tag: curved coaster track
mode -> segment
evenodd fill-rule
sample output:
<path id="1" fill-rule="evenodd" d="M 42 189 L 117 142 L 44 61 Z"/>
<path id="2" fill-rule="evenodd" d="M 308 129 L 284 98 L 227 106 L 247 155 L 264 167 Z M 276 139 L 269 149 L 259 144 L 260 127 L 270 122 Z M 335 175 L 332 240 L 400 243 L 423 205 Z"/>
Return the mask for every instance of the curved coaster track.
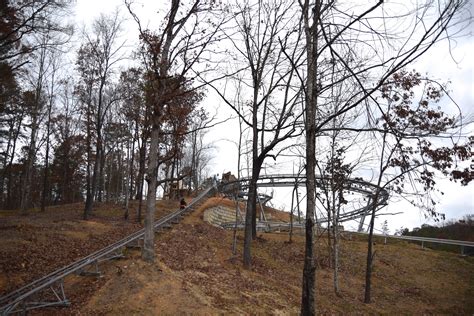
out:
<path id="1" fill-rule="evenodd" d="M 366 198 L 368 202 L 364 205 L 347 210 L 341 213 L 338 219 L 338 222 L 360 219 L 359 232 L 349 232 L 352 234 L 358 234 L 367 235 L 368 233 L 361 231 L 365 217 L 374 207 L 378 210 L 387 204 L 389 195 L 386 190 L 359 178 L 348 178 L 342 188 L 349 193 L 356 193 Z M 300 175 L 291 174 L 261 175 L 257 182 L 257 188 L 274 187 L 292 187 L 296 188 L 306 184 L 306 175 Z M 404 236 L 372 234 L 377 237 L 398 239 L 421 243 L 422 249 L 425 243 L 455 245 L 461 247 L 461 254 L 465 255 L 466 249 L 474 249 L 474 242 L 470 241 L 454 240 L 413 236 Z M 248 195 L 248 190 L 250 183 L 250 178 L 243 178 L 239 180 L 233 180 L 221 183 L 218 190 L 233 199 L 245 199 Z M 268 232 L 273 231 L 290 230 L 290 225 L 296 228 L 305 229 L 304 222 L 288 223 L 267 221 L 265 220 L 257 222 L 257 229 Z M 329 190 L 330 178 L 316 175 L 316 188 Z M 234 222 L 221 223 L 221 227 L 228 229 L 244 229 L 244 222 Z M 262 205 L 273 197 L 262 193 L 257 193 L 257 200 Z M 322 216 L 315 219 L 317 224 L 327 223 L 327 217 Z"/>
<path id="2" fill-rule="evenodd" d="M 66 296 L 64 289 L 64 280 L 66 276 L 74 273 L 82 275 L 100 275 L 99 266 L 100 262 L 123 257 L 122 253 L 125 247 L 136 247 L 144 236 L 145 229 L 142 229 L 108 246 L 51 273 L 20 288 L 1 297 L 0 298 L 0 315 L 8 315 L 14 313 L 25 313 L 29 310 L 40 308 L 58 306 L 69 306 L 70 303 Z M 199 194 L 196 198 L 192 200 L 186 208 L 178 210 L 163 217 L 155 221 L 154 226 L 155 231 L 165 228 L 170 228 L 171 224 L 175 224 L 187 214 L 191 212 L 204 202 L 211 193 L 215 190 L 215 186 L 210 186 Z"/>
<path id="3" fill-rule="evenodd" d="M 368 201 L 365 205 L 355 205 L 351 208 L 344 208 L 338 217 L 338 222 L 343 222 L 360 218 L 362 224 L 365 217 L 374 207 L 378 208 L 386 205 L 389 197 L 388 191 L 376 185 L 358 178 L 348 178 L 343 185 L 343 190 L 351 194 L 357 194 Z M 292 187 L 305 186 L 306 180 L 306 175 L 302 174 L 275 174 L 273 175 L 266 175 L 260 176 L 257 182 L 257 188 L 280 187 Z M 232 198 L 245 198 L 248 194 L 248 189 L 250 185 L 250 178 L 242 178 L 238 180 L 233 180 L 220 184 L 219 191 L 220 191 Z M 316 188 L 330 190 L 331 179 L 320 175 L 316 175 Z M 272 197 L 258 192 L 258 198 L 263 204 Z M 265 222 L 258 225 L 270 228 L 273 224 L 281 227 L 282 223 Z M 328 221 L 327 217 L 322 216 L 315 219 L 318 224 L 325 223 Z M 224 227 L 229 228 L 235 226 L 235 223 L 225 223 Z M 237 223 L 238 228 L 242 223 Z M 302 223 L 295 223 L 296 226 Z"/>

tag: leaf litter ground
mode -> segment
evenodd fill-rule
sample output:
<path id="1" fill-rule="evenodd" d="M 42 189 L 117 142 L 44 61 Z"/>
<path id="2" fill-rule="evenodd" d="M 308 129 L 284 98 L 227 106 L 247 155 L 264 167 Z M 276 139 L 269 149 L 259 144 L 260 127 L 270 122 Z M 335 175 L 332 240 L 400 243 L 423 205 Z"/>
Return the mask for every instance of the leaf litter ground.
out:
<path id="1" fill-rule="evenodd" d="M 299 313 L 300 291 L 304 243 L 303 236 L 295 235 L 293 243 L 288 243 L 288 233 L 261 234 L 253 243 L 253 270 L 244 270 L 241 263 L 243 236 L 237 233 L 237 256 L 232 255 L 232 233 L 210 225 L 202 220 L 203 209 L 199 209 L 173 228 L 157 235 L 156 244 L 157 261 L 153 264 L 142 262 L 138 250 L 127 250 L 127 259 L 103 263 L 100 268 L 103 273 L 100 278 L 71 276 L 66 279 L 66 292 L 73 305 L 66 309 L 50 309 L 38 310 L 33 314 L 118 315 L 199 314 L 269 314 L 286 315 Z M 368 305 L 362 302 L 364 286 L 364 268 L 366 245 L 364 240 L 346 235 L 341 243 L 340 296 L 334 295 L 332 275 L 327 254 L 327 239 L 321 237 L 316 246 L 318 254 L 317 287 L 317 309 L 320 314 L 365 314 L 369 313 L 408 314 L 472 314 L 474 310 L 474 259 L 450 253 L 422 250 L 419 246 L 403 242 L 377 243 L 373 285 L 373 303 Z M 80 221 L 82 205 L 52 208 L 45 213 L 36 213 L 26 217 L 16 216 L 7 212 L 1 213 L 0 288 L 3 293 L 74 261 L 123 237 L 140 228 L 133 220 L 126 222 L 121 219 L 122 209 L 118 206 L 104 204 L 98 207 L 90 221 Z M 178 204 L 160 202 L 156 216 L 161 216 L 174 209 Z"/>

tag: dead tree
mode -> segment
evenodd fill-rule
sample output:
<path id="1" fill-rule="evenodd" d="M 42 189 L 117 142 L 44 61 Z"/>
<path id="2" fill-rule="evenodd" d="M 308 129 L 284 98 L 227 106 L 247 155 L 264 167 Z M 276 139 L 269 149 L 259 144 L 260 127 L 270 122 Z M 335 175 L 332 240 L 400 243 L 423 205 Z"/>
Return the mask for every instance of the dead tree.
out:
<path id="1" fill-rule="evenodd" d="M 243 82 L 242 86 L 249 87 L 242 93 L 249 94 L 249 98 L 242 98 L 242 105 L 235 104 L 230 98 L 215 85 L 211 85 L 224 101 L 240 118 L 251 130 L 251 176 L 249 187 L 245 225 L 244 252 L 243 260 L 245 267 L 250 268 L 251 264 L 251 241 L 256 238 L 256 219 L 257 183 L 264 161 L 269 157 L 276 160 L 281 151 L 285 149 L 285 141 L 298 136 L 301 132 L 301 128 L 296 127 L 302 114 L 298 111 L 301 90 L 292 85 L 297 80 L 295 72 L 283 53 L 285 51 L 297 59 L 295 42 L 297 42 L 301 34 L 299 25 L 292 20 L 292 4 L 284 1 L 261 1 L 254 5 L 237 3 L 234 7 L 236 13 L 233 21 L 237 26 L 237 32 L 232 34 L 226 33 L 226 38 L 237 52 L 233 58 L 237 60 L 238 70 L 230 70 L 226 77 L 233 80 Z M 243 112 L 243 104 L 248 105 L 248 112 Z"/>
<path id="2" fill-rule="evenodd" d="M 114 103 L 113 98 L 106 101 L 104 95 L 112 77 L 114 67 L 122 59 L 121 50 L 124 44 L 119 42 L 119 37 L 121 29 L 121 21 L 117 11 L 110 16 L 101 15 L 94 23 L 92 34 L 85 34 L 85 42 L 79 52 L 77 63 L 78 69 L 87 89 L 84 94 L 88 96 L 86 100 L 89 118 L 92 110 L 94 114 L 93 125 L 95 136 L 95 149 L 93 169 L 92 174 L 88 171 L 88 181 L 83 218 L 87 219 L 92 210 L 93 202 L 98 188 L 99 174 L 101 170 L 101 162 L 103 162 L 103 139 L 102 132 L 104 123 L 104 119 L 110 106 Z M 89 122 L 88 127 L 89 129 L 92 123 L 93 122 Z M 92 137 L 89 132 L 88 139 Z"/>

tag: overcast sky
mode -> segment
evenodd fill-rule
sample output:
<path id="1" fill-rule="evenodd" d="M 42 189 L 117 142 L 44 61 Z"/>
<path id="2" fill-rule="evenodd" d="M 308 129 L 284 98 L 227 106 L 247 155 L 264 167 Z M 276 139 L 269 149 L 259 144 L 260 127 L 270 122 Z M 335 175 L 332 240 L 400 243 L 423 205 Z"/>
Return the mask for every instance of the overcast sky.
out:
<path id="1" fill-rule="evenodd" d="M 474 89 L 473 82 L 474 60 L 472 54 L 474 47 L 471 28 L 467 33 L 471 34 L 455 41 L 439 43 L 427 54 L 410 67 L 422 73 L 429 73 L 430 77 L 450 82 L 451 95 L 463 112 L 464 116 L 472 119 L 474 115 Z M 237 121 L 235 120 L 212 129 L 208 134 L 208 141 L 213 143 L 215 147 L 215 157 L 212 162 L 212 174 L 221 174 L 226 171 L 237 172 L 237 150 L 236 143 L 239 135 Z M 124 23 L 124 35 L 130 48 L 136 47 L 138 34 L 137 29 L 120 0 L 77 0 L 75 9 L 76 21 L 79 25 L 88 25 L 101 13 L 110 13 L 117 7 L 121 7 L 120 11 L 129 20 Z M 464 215 L 474 213 L 474 184 L 464 187 L 453 184 L 445 179 L 439 179 L 438 184 L 445 195 L 440 197 L 440 203 L 437 210 L 446 214 L 446 219 L 458 219 Z M 396 202 L 389 205 L 384 211 L 394 213 L 402 211 L 401 215 L 383 217 L 375 227 L 379 228 L 381 220 L 387 219 L 392 233 L 401 226 L 412 228 L 433 220 L 425 219 L 422 213 L 406 202 Z M 149 21 L 144 23 L 152 27 L 160 23 L 156 17 L 156 3 L 161 1 L 142 0 L 137 2 L 135 8 L 140 17 Z M 218 110 L 220 119 L 226 119 L 231 112 L 223 102 L 213 93 L 209 91 L 208 95 L 203 104 L 211 114 Z M 276 206 L 283 206 L 289 209 L 291 195 L 290 190 L 284 190 L 276 189 L 276 197 L 272 203 Z M 347 223 L 346 226 L 356 227 L 356 223 Z M 472 127 L 467 133 L 473 134 Z M 455 111 L 455 107 L 451 105 L 451 109 Z M 287 165 L 287 169 L 292 167 Z"/>

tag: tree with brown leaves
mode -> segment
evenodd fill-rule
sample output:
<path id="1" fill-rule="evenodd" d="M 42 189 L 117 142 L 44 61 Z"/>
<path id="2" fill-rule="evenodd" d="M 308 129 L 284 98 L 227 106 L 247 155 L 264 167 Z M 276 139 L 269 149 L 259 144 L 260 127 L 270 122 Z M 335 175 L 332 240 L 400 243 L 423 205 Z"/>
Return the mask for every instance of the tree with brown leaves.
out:
<path id="1" fill-rule="evenodd" d="M 374 114 L 378 118 L 373 124 L 375 131 L 370 134 L 374 141 L 372 154 L 377 152 L 378 170 L 377 185 L 378 189 L 375 194 L 375 202 L 383 190 L 390 190 L 392 195 L 399 196 L 410 202 L 415 207 L 424 211 L 426 215 L 436 218 L 444 215 L 436 212 L 436 198 L 432 197 L 433 192 L 439 191 L 436 185 L 436 179 L 440 174 L 452 181 L 467 185 L 472 179 L 470 172 L 466 166 L 471 157 L 471 145 L 465 137 L 457 136 L 458 130 L 461 125 L 460 117 L 451 116 L 445 113 L 438 104 L 442 99 L 445 90 L 443 85 L 438 85 L 414 71 L 410 72 L 403 70 L 394 74 L 380 89 L 380 98 L 374 101 Z M 374 255 L 372 237 L 376 212 L 379 207 L 378 203 L 372 203 L 369 231 L 366 274 L 365 303 L 371 303 L 371 276 L 373 267 Z"/>
<path id="2" fill-rule="evenodd" d="M 155 256 L 154 245 L 154 217 L 156 202 L 156 191 L 159 184 L 158 180 L 160 161 L 160 145 L 163 134 L 163 125 L 166 121 L 166 116 L 174 111 L 172 101 L 184 93 L 189 92 L 189 88 L 192 86 L 187 75 L 192 72 L 201 57 L 207 50 L 219 26 L 212 26 L 206 22 L 206 14 L 212 11 L 214 3 L 197 0 L 186 2 L 179 0 L 171 0 L 169 8 L 164 18 L 163 28 L 156 32 L 143 29 L 139 18 L 133 11 L 131 1 L 126 1 L 126 6 L 138 25 L 142 47 L 142 60 L 145 70 L 145 93 L 146 105 L 150 110 L 149 122 L 150 130 L 150 143 L 146 176 L 148 187 L 146 207 L 144 246 L 142 252 L 142 258 L 147 261 L 154 261 Z M 175 124 L 176 132 L 180 127 Z"/>

